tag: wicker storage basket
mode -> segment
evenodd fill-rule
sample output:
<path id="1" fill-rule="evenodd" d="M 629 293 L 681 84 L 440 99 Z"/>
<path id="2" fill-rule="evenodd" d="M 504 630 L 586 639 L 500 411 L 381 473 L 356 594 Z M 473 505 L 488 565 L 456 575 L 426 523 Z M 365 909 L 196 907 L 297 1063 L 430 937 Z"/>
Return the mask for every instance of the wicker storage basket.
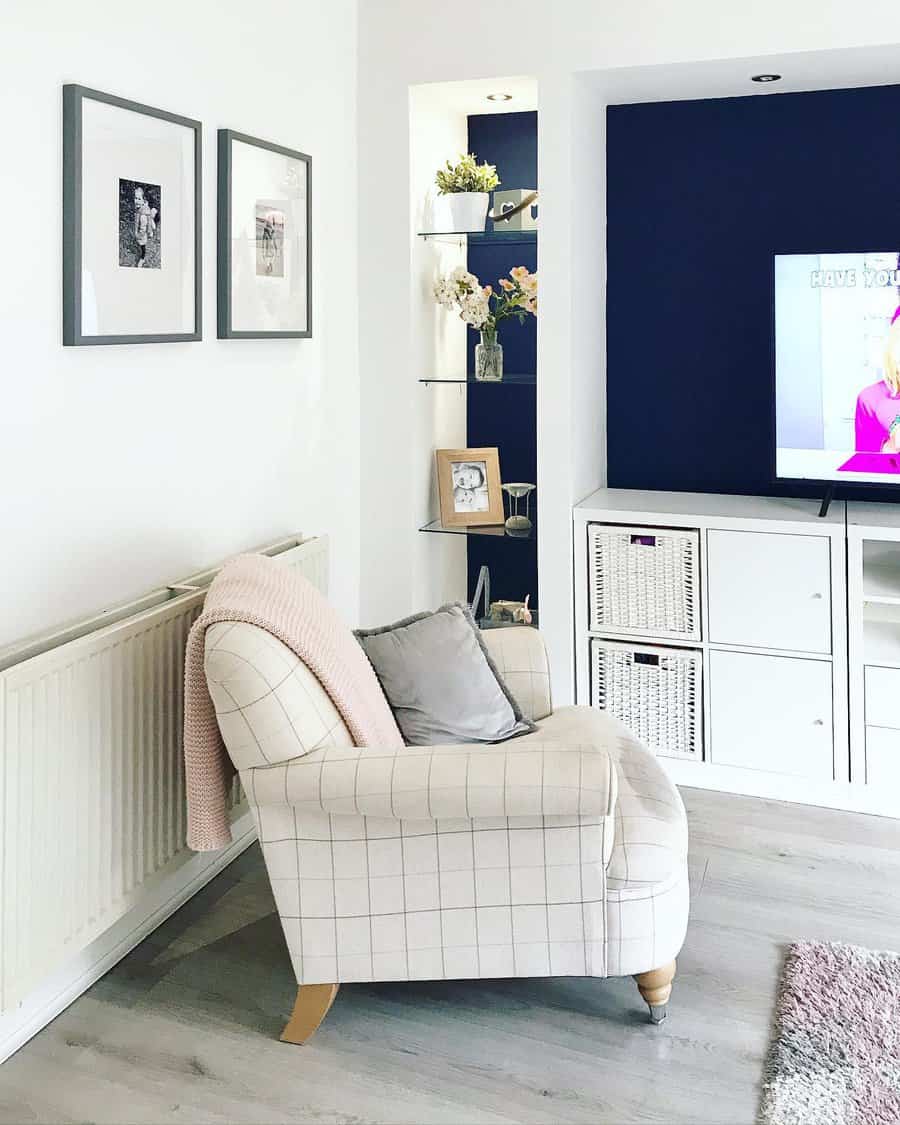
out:
<path id="1" fill-rule="evenodd" d="M 591 661 L 591 702 L 623 722 L 635 736 L 658 755 L 698 761 L 702 759 L 702 655 L 700 651 L 637 646 L 594 638 L 590 641 Z"/>
<path id="2" fill-rule="evenodd" d="M 643 636 L 651 638 L 696 641 L 701 640 L 699 578 L 699 531 L 690 529 L 644 528 L 591 523 L 588 527 L 588 551 L 590 631 L 605 634 Z"/>

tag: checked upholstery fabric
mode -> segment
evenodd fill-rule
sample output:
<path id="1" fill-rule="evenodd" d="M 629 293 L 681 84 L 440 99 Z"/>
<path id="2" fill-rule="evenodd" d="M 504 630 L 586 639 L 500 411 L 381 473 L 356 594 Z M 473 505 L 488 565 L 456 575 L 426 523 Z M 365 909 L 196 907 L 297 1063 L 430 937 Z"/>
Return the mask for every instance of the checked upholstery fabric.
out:
<path id="1" fill-rule="evenodd" d="M 602 976 L 643 973 L 672 961 L 684 940 L 688 909 L 686 816 L 679 796 L 651 754 L 605 712 L 577 706 L 552 710 L 549 669 L 540 633 L 530 628 L 497 629 L 484 634 L 494 660 L 526 716 L 539 724 L 536 732 L 495 746 L 355 747 L 339 713 L 312 673 L 282 642 L 254 624 L 223 622 L 208 627 L 204 666 L 221 733 L 256 817 L 263 853 L 298 984 L 555 975 Z"/>

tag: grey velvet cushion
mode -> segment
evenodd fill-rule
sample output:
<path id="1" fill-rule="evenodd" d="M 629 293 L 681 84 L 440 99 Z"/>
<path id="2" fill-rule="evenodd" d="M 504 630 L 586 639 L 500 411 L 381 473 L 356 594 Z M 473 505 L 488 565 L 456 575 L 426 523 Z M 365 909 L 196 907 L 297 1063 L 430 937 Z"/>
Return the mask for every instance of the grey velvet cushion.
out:
<path id="1" fill-rule="evenodd" d="M 489 656 L 467 606 L 455 602 L 430 613 L 422 613 L 380 629 L 357 631 L 356 635 L 373 666 L 407 744 L 421 746 L 474 742 L 495 743 L 538 729 L 525 718 Z"/>

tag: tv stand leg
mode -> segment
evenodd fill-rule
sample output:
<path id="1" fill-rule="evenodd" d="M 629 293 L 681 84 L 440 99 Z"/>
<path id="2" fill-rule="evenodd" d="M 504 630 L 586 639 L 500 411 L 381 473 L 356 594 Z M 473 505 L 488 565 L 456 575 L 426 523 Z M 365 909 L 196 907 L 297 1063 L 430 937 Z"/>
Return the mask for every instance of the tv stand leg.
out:
<path id="1" fill-rule="evenodd" d="M 826 517 L 831 503 L 835 494 L 835 487 L 833 484 L 829 484 L 823 497 L 818 515 L 822 518 Z"/>

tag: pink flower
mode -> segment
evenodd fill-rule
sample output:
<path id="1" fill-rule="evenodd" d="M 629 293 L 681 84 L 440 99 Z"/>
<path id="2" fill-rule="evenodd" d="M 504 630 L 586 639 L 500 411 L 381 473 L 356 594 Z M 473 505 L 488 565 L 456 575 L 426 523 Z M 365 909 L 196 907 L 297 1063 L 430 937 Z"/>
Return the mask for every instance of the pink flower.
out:
<path id="1" fill-rule="evenodd" d="M 504 291 L 509 291 L 513 289 L 512 283 L 505 278 L 499 279 L 499 284 Z"/>
<path id="2" fill-rule="evenodd" d="M 483 292 L 485 296 L 492 296 L 493 292 L 492 286 L 488 285 L 483 288 Z"/>
<path id="3" fill-rule="evenodd" d="M 512 268 L 509 272 L 511 277 L 519 283 L 529 276 L 529 272 L 527 268 L 523 266 L 518 266 Z"/>

